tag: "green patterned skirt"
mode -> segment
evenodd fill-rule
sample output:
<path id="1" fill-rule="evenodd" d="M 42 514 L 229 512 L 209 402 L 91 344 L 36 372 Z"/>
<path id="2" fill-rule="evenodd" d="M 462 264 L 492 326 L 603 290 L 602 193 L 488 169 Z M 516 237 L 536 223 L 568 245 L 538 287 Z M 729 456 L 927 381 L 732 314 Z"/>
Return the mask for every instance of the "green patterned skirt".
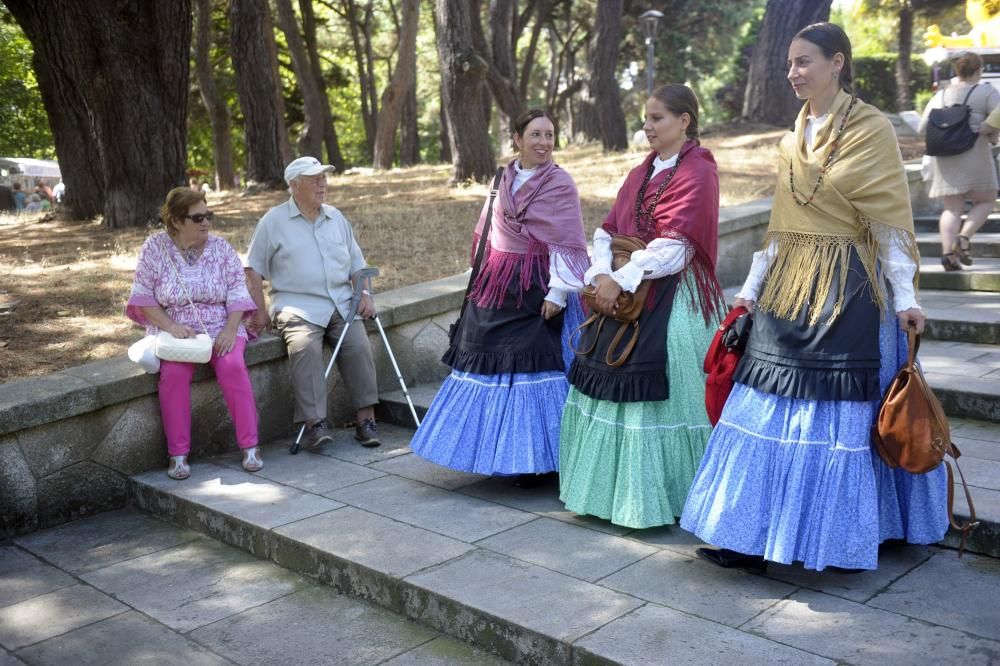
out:
<path id="1" fill-rule="evenodd" d="M 564 409 L 560 438 L 560 498 L 573 513 L 594 515 L 625 527 L 644 528 L 672 524 L 681 515 L 686 497 L 705 451 L 712 429 L 705 411 L 705 375 L 702 369 L 703 361 L 716 327 L 706 326 L 700 312 L 691 309 L 689 293 L 682 283 L 676 295 L 667 334 L 669 400 L 622 403 L 592 399 L 571 386 Z"/>

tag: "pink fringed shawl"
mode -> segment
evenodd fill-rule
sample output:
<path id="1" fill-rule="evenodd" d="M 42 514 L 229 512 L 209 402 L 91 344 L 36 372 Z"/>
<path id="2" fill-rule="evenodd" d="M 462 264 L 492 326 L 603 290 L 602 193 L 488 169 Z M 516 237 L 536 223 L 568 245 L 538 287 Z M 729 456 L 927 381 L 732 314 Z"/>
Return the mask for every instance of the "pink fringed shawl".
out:
<path id="1" fill-rule="evenodd" d="M 602 227 L 607 233 L 637 236 L 647 243 L 656 238 L 672 238 L 685 241 L 694 249 L 694 256 L 681 275 L 682 279 L 693 281 L 692 297 L 698 300 L 697 305 L 708 323 L 717 314 L 723 301 L 722 291 L 716 275 L 719 211 L 719 190 L 717 165 L 710 151 L 701 147 L 695 140 L 688 140 L 680 150 L 680 165 L 672 180 L 664 191 L 652 215 L 652 225 L 640 230 L 635 210 L 637 197 L 643 182 L 657 153 L 652 151 L 642 163 L 631 171 L 620 189 L 613 207 Z M 643 211 L 649 208 L 659 187 L 673 169 L 666 169 L 652 178 L 646 189 L 642 204 Z"/>
<path id="2" fill-rule="evenodd" d="M 508 285 L 513 278 L 516 269 L 520 268 L 520 296 L 530 285 L 533 274 L 545 286 L 548 282 L 550 254 L 559 254 L 574 279 L 561 275 L 568 282 L 581 282 L 589 264 L 579 198 L 575 184 L 569 174 L 550 161 L 538 167 L 537 172 L 519 188 L 515 195 L 510 194 L 516 174 L 514 159 L 505 168 L 494 207 L 488 247 L 479 276 L 468 298 L 481 307 L 500 307 Z M 485 205 L 477 225 L 472 248 L 474 254 L 484 227 L 487 209 Z"/>

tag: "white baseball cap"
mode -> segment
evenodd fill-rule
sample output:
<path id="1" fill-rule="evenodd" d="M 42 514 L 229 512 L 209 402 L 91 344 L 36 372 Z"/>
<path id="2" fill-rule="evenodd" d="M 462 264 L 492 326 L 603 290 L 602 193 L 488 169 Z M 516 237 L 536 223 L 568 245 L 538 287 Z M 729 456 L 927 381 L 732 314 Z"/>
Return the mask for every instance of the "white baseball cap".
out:
<path id="1" fill-rule="evenodd" d="M 284 173 L 285 182 L 290 184 L 296 177 L 304 175 L 309 176 L 317 175 L 322 173 L 335 171 L 335 167 L 331 165 L 323 165 L 316 157 L 307 156 L 296 159 L 286 166 Z"/>

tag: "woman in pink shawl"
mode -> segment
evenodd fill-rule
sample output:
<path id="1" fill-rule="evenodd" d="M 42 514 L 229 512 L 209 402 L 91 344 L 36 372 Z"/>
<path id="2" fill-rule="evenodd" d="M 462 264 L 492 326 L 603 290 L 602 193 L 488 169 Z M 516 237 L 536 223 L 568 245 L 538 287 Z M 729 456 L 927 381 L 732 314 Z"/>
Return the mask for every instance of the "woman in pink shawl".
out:
<path id="1" fill-rule="evenodd" d="M 577 295 L 589 263 L 578 194 L 573 179 L 550 159 L 554 144 L 554 126 L 546 112 L 534 108 L 515 120 L 512 139 L 519 155 L 504 168 L 492 214 L 487 247 L 478 276 L 469 294 L 468 302 L 443 361 L 452 368 L 410 444 L 415 454 L 452 469 L 489 475 L 519 475 L 518 486 L 536 485 L 544 474 L 558 471 L 560 418 L 568 387 L 565 373 L 573 356 L 568 344 L 569 334 L 583 319 Z M 473 240 L 473 256 L 485 225 L 488 205 L 484 205 Z"/>
<path id="2" fill-rule="evenodd" d="M 613 338 L 620 325 L 611 320 L 598 331 L 592 325 L 582 336 L 577 348 L 594 351 L 577 356 L 568 375 L 571 386 L 564 411 L 561 434 L 560 499 L 575 513 L 594 515 L 626 527 L 645 528 L 673 523 L 680 513 L 712 430 L 705 411 L 705 377 L 701 366 L 717 324 L 722 295 L 715 273 L 718 233 L 719 195 L 717 168 L 712 154 L 698 143 L 698 102 L 691 89 L 677 83 L 658 88 L 646 103 L 644 131 L 653 151 L 628 175 L 603 226 L 594 233 L 593 265 L 584 280 L 596 286 L 598 307 L 607 311 L 623 291 L 635 292 L 643 279 L 652 281 L 639 323 L 639 340 L 623 365 L 611 367 L 606 359 L 620 354 Z M 613 271 L 611 245 L 614 234 L 642 239 L 647 249 L 631 252 L 630 261 Z"/>

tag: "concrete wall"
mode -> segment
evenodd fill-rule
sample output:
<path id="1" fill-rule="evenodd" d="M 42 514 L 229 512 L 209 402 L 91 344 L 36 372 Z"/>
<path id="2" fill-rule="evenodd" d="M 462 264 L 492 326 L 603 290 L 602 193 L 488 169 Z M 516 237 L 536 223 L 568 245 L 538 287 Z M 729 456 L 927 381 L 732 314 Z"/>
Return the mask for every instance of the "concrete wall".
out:
<path id="1" fill-rule="evenodd" d="M 0 538 L 45 527 L 124 505 L 126 499 L 126 476 L 166 465 L 165 445 L 157 396 L 157 376 L 147 375 L 123 356 L 72 368 L 43 377 L 14 381 L 0 386 Z M 468 275 L 460 275 L 380 294 L 377 300 L 381 319 L 408 386 L 442 379 L 447 370 L 438 360 L 446 346 L 448 326 L 455 321 Z M 262 442 L 292 435 L 292 401 L 283 344 L 274 336 L 266 336 L 246 349 L 258 407 Z M 742 284 L 754 252 L 761 248 L 770 212 L 770 199 L 726 208 L 721 212 L 718 274 L 724 287 Z M 198 370 L 192 390 L 194 456 L 235 449 L 232 423 L 209 367 Z M 380 391 L 396 390 L 399 385 L 374 324 L 369 323 L 369 335 L 375 354 Z M 329 414 L 335 423 L 353 416 L 338 374 L 334 373 Z M 911 170 L 911 188 L 916 204 L 922 206 L 919 172 Z"/>

